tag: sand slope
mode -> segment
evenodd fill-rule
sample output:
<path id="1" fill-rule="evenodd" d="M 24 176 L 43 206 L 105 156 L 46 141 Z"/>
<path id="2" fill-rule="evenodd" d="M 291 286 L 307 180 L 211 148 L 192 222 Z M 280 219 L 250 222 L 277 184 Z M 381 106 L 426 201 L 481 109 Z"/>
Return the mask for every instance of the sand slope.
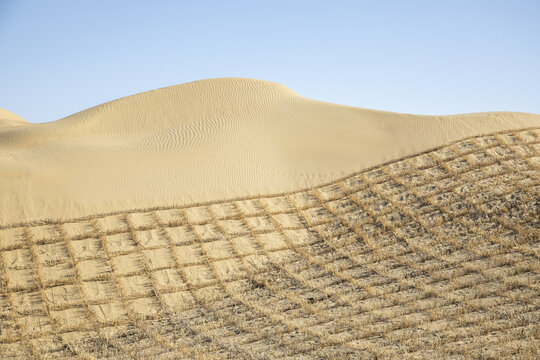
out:
<path id="1" fill-rule="evenodd" d="M 151 91 L 115 100 L 50 123 L 30 124 L 6 112 L 0 114 L 0 225 L 45 218 L 76 217 L 122 209 L 143 208 L 155 206 L 179 205 L 253 195 L 284 192 L 325 183 L 366 168 L 469 136 L 504 130 L 540 126 L 540 116 L 521 113 L 489 113 L 448 116 L 423 116 L 392 113 L 337 105 L 303 98 L 283 85 L 259 80 L 225 78 L 200 81 Z"/>

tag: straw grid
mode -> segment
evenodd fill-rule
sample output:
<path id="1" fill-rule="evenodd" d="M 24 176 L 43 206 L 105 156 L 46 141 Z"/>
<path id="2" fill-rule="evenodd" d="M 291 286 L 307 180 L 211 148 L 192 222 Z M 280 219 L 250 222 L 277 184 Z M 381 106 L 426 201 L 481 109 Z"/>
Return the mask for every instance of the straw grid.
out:
<path id="1" fill-rule="evenodd" d="M 0 359 L 42 358 L 123 359 L 220 359 L 327 358 L 354 359 L 397 358 L 537 358 L 540 354 L 540 129 L 528 129 L 466 139 L 431 151 L 364 171 L 323 186 L 282 195 L 228 201 L 189 207 L 134 211 L 54 222 L 46 221 L 0 228 Z"/>

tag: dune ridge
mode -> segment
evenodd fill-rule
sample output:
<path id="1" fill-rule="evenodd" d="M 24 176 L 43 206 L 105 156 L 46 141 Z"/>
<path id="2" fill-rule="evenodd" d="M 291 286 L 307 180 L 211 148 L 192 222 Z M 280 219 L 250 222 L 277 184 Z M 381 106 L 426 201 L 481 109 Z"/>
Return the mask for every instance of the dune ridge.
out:
<path id="1" fill-rule="evenodd" d="M 319 185 L 375 165 L 424 151 L 466 137 L 507 130 L 540 126 L 540 115 L 504 112 L 438 116 L 409 115 L 344 106 L 304 98 L 282 85 L 262 80 L 224 78 L 199 81 L 146 92 L 115 100 L 49 123 L 31 124 L 10 115 L 0 122 L 0 188 L 0 225 L 50 218 L 78 217 L 122 209 L 144 208 L 222 200 L 243 196 L 277 193 Z"/>

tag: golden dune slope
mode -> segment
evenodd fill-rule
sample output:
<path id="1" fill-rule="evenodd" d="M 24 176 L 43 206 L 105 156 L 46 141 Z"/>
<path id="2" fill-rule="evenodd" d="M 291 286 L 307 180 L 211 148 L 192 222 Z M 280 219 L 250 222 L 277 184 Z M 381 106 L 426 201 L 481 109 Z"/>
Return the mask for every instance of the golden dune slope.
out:
<path id="1" fill-rule="evenodd" d="M 158 206 L 181 205 L 253 195 L 276 193 L 322 184 L 366 168 L 466 137 L 499 131 L 540 125 L 540 116 L 520 113 L 490 113 L 449 116 L 424 116 L 400 114 L 337 105 L 303 98 L 284 86 L 267 81 L 243 79 L 215 79 L 195 82 L 151 91 L 116 100 L 50 123 L 32 124 L 0 114 L 0 130 L 0 216 L 0 225 L 45 218 L 76 217 L 125 209 Z"/>

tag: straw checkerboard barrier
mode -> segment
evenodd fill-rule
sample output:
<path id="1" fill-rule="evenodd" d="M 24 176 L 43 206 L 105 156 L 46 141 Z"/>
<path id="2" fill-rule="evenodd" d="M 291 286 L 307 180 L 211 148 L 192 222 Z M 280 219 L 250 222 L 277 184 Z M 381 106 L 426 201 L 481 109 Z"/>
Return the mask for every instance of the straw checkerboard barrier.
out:
<path id="1" fill-rule="evenodd" d="M 466 139 L 440 148 L 373 168 L 323 186 L 287 193 L 182 207 L 134 210 L 74 219 L 16 224 L 0 229 L 0 358 L 150 358 L 154 359 L 183 358 L 461 358 L 502 357 L 537 358 L 540 347 L 540 129 L 526 129 Z"/>

